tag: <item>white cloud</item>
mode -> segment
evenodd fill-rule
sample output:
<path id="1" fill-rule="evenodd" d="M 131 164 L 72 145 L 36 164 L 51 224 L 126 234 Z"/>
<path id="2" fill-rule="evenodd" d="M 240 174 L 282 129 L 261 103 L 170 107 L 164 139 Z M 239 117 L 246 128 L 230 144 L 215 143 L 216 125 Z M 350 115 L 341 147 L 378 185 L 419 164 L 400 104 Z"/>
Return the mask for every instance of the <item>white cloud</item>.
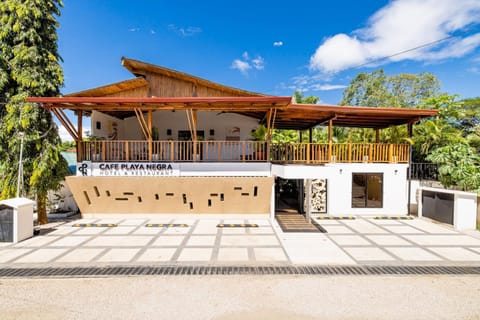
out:
<path id="1" fill-rule="evenodd" d="M 156 33 L 156 31 L 152 29 L 150 30 L 150 34 L 155 35 Z"/>
<path id="2" fill-rule="evenodd" d="M 131 28 L 127 31 L 132 32 L 137 32 L 141 30 L 138 28 Z"/>
<path id="3" fill-rule="evenodd" d="M 278 47 L 284 46 L 282 45 L 285 44 L 281 41 L 275 41 L 274 43 L 273 41 L 273 46 Z"/>
<path id="4" fill-rule="evenodd" d="M 249 63 L 241 60 L 239 59 L 235 59 L 232 63 L 231 68 L 234 69 L 238 69 L 242 74 L 247 75 L 248 75 L 248 70 L 252 68 L 251 67 Z"/>
<path id="5" fill-rule="evenodd" d="M 460 1 L 444 0 L 397 0 L 391 2 L 371 16 L 366 27 L 359 30 L 353 31 L 351 35 L 338 34 L 324 40 L 310 60 L 310 69 L 328 73 L 336 72 L 362 64 L 371 62 L 407 50 L 449 37 L 480 21 L 480 0 L 464 0 Z M 461 57 L 471 52 L 480 45 L 480 33 L 464 36 L 456 36 L 431 46 L 424 47 L 389 58 L 384 61 L 398 61 L 407 59 L 428 62 L 451 58 Z"/>
<path id="6" fill-rule="evenodd" d="M 264 58 L 259 55 L 257 55 L 254 59 L 250 59 L 250 55 L 246 50 L 242 55 L 242 59 L 235 59 L 232 63 L 231 68 L 239 70 L 243 75 L 248 76 L 248 70 L 254 68 L 252 69 L 259 70 L 264 70 L 265 66 L 265 62 Z"/>
<path id="7" fill-rule="evenodd" d="M 253 67 L 257 70 L 263 70 L 264 68 L 264 59 L 260 56 L 258 56 L 254 59 L 252 59 L 252 63 Z"/>
<path id="8" fill-rule="evenodd" d="M 184 28 L 186 27 L 179 27 L 174 24 L 170 24 L 167 29 L 183 37 L 187 37 L 196 35 L 197 34 L 202 32 L 202 29 L 199 27 L 195 27 L 191 26 Z"/>
<path id="9" fill-rule="evenodd" d="M 330 76 L 326 76 L 325 74 L 315 74 L 313 75 L 302 75 L 296 76 L 291 78 L 291 84 L 289 85 L 282 83 L 281 86 L 282 89 L 289 89 L 293 91 L 299 91 L 303 92 L 314 91 L 327 91 L 343 89 L 348 86 L 341 84 L 334 84 L 328 83 L 332 80 Z"/>
<path id="10" fill-rule="evenodd" d="M 324 84 L 314 84 L 310 86 L 310 89 L 314 91 L 327 91 L 343 89 L 347 87 L 346 85 L 325 84 Z"/>

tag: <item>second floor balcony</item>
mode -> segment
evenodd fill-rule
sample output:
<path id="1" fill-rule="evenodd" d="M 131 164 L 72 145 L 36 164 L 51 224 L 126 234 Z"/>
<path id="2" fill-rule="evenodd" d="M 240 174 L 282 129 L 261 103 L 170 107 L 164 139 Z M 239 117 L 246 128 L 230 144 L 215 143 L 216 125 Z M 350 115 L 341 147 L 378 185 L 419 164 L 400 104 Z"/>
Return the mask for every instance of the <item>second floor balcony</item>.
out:
<path id="1" fill-rule="evenodd" d="M 96 141 L 81 141 L 77 147 L 78 161 L 107 162 L 261 162 L 284 163 L 312 164 L 339 163 L 409 163 L 409 144 L 353 143 L 269 143 L 261 141 L 156 141 L 132 140 L 98 140 Z"/>

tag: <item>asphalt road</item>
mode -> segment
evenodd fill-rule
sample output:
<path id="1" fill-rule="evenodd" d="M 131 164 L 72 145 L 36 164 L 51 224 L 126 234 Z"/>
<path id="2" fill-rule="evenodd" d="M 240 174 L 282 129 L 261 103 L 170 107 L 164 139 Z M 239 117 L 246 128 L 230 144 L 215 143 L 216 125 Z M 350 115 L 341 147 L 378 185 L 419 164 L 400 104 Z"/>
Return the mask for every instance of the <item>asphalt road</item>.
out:
<path id="1" fill-rule="evenodd" d="M 66 279 L 0 279 L 0 319 L 197 319 L 235 320 L 240 319 L 397 319 L 480 319 L 480 276 L 153 276 L 145 277 Z"/>

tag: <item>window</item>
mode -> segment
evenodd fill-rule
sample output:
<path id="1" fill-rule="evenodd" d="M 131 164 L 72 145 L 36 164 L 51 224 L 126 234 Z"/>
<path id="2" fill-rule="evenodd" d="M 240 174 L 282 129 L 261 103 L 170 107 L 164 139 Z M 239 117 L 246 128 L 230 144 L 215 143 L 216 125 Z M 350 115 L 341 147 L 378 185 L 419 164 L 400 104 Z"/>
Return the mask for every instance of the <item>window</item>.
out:
<path id="1" fill-rule="evenodd" d="M 383 208 L 383 173 L 352 173 L 352 208 Z"/>

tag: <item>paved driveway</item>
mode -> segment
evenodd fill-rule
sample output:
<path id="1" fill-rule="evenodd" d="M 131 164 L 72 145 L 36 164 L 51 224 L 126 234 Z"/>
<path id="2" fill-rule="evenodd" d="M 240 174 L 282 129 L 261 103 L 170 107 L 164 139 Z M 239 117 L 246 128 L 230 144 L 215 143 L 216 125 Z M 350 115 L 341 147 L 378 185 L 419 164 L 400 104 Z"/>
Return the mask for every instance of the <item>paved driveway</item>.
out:
<path id="1" fill-rule="evenodd" d="M 151 218 L 131 218 L 85 219 L 52 225 L 50 231 L 16 244 L 0 243 L 0 266 L 36 266 L 136 264 L 151 264 L 186 265 L 197 264 L 208 265 L 325 264 L 335 265 L 344 264 L 480 264 L 480 237 L 478 231 L 471 234 L 458 232 L 446 226 L 421 219 L 407 220 L 378 220 L 358 217 L 354 220 L 317 220 L 329 233 L 283 233 L 276 222 L 272 223 L 266 218 L 239 219 L 234 217 L 214 218 L 199 216 L 176 215 Z M 249 224 L 257 224 L 258 228 L 218 228 L 217 224 Z M 92 227 L 75 227 L 77 223 L 114 224 L 118 226 Z M 149 224 L 184 224 L 187 226 L 146 226 Z"/>

